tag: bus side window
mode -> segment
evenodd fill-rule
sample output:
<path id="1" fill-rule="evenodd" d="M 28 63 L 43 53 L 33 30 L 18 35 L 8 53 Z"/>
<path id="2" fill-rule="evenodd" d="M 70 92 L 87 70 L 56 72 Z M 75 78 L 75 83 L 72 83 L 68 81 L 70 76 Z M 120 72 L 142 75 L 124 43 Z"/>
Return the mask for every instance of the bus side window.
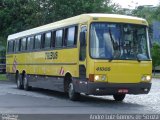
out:
<path id="1" fill-rule="evenodd" d="M 14 41 L 9 41 L 8 44 L 8 53 L 10 53 L 14 52 Z"/>
<path id="2" fill-rule="evenodd" d="M 44 48 L 50 48 L 51 44 L 51 39 L 52 35 L 51 37 L 51 32 L 47 32 L 49 33 L 45 33 L 44 38 Z"/>
<path id="3" fill-rule="evenodd" d="M 74 43 L 75 47 L 77 44 L 78 31 L 78 26 L 75 26 L 75 30 Z"/>
<path id="4" fill-rule="evenodd" d="M 21 49 L 19 50 L 24 51 L 26 50 L 26 38 L 22 38 L 21 41 Z"/>
<path id="5" fill-rule="evenodd" d="M 33 37 L 28 37 L 27 42 L 27 50 L 30 51 L 28 50 L 33 50 L 34 41 L 34 37 L 32 36 Z"/>
<path id="6" fill-rule="evenodd" d="M 63 41 L 62 43 L 63 37 L 63 30 L 57 30 L 56 32 L 55 43 L 55 47 L 62 47 L 62 45 Z"/>
<path id="7" fill-rule="evenodd" d="M 8 46 L 7 50 L 8 54 L 10 50 L 9 51 L 10 45 L 10 41 L 8 41 L 8 45 L 6 46 Z"/>
<path id="8" fill-rule="evenodd" d="M 53 31 L 50 33 L 52 34 L 51 37 L 51 47 L 54 48 L 55 46 L 55 33 L 57 32 Z"/>
<path id="9" fill-rule="evenodd" d="M 76 31 L 76 27 L 70 27 L 69 29 L 68 27 L 67 36 L 67 47 L 73 47 L 75 43 L 75 39 L 76 33 L 75 35 Z"/>
<path id="10" fill-rule="evenodd" d="M 64 39 L 63 43 L 63 47 L 66 47 L 67 46 L 67 42 L 68 30 L 70 28 L 65 28 L 64 38 L 63 41 Z"/>
<path id="11" fill-rule="evenodd" d="M 36 50 L 41 48 L 41 39 L 42 35 L 36 35 L 35 38 L 34 43 L 35 41 L 34 46 L 35 51 Z"/>
<path id="12" fill-rule="evenodd" d="M 18 51 L 21 51 L 21 47 L 22 39 L 19 39 L 19 42 Z"/>
<path id="13" fill-rule="evenodd" d="M 20 46 L 19 43 L 20 45 L 20 40 L 18 39 L 19 40 L 15 40 L 15 42 L 14 51 L 17 52 L 20 50 Z"/>
<path id="14" fill-rule="evenodd" d="M 15 41 L 14 39 L 13 44 L 12 52 L 14 53 Z"/>
<path id="15" fill-rule="evenodd" d="M 7 47 L 7 53 L 9 53 L 9 42 L 8 40 Z"/>

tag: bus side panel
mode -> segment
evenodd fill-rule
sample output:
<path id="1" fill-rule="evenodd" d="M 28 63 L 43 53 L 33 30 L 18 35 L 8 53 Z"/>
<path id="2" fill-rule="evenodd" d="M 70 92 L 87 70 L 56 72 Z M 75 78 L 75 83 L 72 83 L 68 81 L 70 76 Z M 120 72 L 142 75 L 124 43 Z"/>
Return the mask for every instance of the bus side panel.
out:
<path id="1" fill-rule="evenodd" d="M 60 50 L 46 51 L 40 52 L 26 53 L 21 55 L 25 58 L 26 55 L 26 60 L 27 61 L 23 62 L 24 60 L 17 61 L 20 63 L 24 62 L 22 63 L 26 66 L 23 66 L 23 68 L 25 68 L 27 74 L 41 75 L 54 76 L 63 76 L 68 72 L 72 74 L 72 76 L 77 77 L 78 75 L 78 64 L 77 66 L 78 60 L 79 55 L 75 53 L 78 53 L 78 49 L 77 48 L 74 48 L 70 49 Z M 65 72 L 61 73 L 59 72 L 63 70 Z M 21 70 L 22 70 L 22 67 L 18 68 Z M 53 55 L 58 54 L 55 56 Z M 73 54 L 74 53 L 76 54 Z"/>
<path id="2" fill-rule="evenodd" d="M 22 74 L 23 69 L 26 72 L 29 83 L 31 86 L 41 88 L 54 90 L 59 91 L 64 91 L 64 77 L 66 73 L 72 74 L 70 75 L 73 77 L 77 77 L 78 75 L 79 70 L 78 69 L 78 59 L 79 57 L 77 48 L 67 48 L 69 49 L 47 51 L 28 53 L 15 54 L 17 55 L 13 56 L 16 57 L 17 66 L 17 70 Z M 12 60 L 11 60 L 13 63 L 13 57 Z"/>
<path id="3" fill-rule="evenodd" d="M 64 78 L 62 77 L 57 77 L 51 76 L 45 77 L 47 76 L 43 76 L 37 75 L 39 76 L 33 75 L 28 75 L 29 83 L 29 85 L 33 87 L 46 89 L 53 90 L 57 91 L 64 92 L 64 85 L 63 83 L 64 81 L 63 82 Z"/>

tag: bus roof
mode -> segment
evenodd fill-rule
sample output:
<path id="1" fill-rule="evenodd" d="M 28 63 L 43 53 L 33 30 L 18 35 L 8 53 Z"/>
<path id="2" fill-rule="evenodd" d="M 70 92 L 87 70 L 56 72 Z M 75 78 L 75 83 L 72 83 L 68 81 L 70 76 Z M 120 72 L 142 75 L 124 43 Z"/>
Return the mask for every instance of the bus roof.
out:
<path id="1" fill-rule="evenodd" d="M 47 31 L 53 30 L 57 28 L 66 27 L 64 26 L 74 25 L 79 23 L 83 23 L 89 21 L 89 20 L 97 22 L 101 20 L 102 21 L 115 22 L 128 23 L 148 25 L 148 24 L 145 19 L 140 18 L 136 17 L 123 15 L 113 14 L 102 14 L 96 13 L 92 13 L 90 14 L 83 14 L 73 17 L 62 20 L 45 25 L 31 29 L 17 33 L 13 34 L 8 36 L 8 41 L 11 40 L 17 39 L 23 37 L 32 35 L 40 33 Z"/>

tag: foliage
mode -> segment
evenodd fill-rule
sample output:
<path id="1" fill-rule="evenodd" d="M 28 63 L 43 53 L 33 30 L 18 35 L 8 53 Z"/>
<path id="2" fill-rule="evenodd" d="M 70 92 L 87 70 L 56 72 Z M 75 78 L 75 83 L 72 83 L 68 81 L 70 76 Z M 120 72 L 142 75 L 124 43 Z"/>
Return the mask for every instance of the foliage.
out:
<path id="1" fill-rule="evenodd" d="M 153 62 L 152 60 L 153 64 L 153 66 L 154 68 L 159 65 L 160 65 L 160 45 L 158 43 L 154 43 L 151 50 L 152 58 Z"/>
<path id="2" fill-rule="evenodd" d="M 130 13 L 134 16 L 137 16 L 143 18 L 145 18 L 149 24 L 149 32 L 150 40 L 153 41 L 153 22 L 159 20 L 160 20 L 160 4 L 159 7 L 155 7 L 151 6 L 147 5 L 149 6 L 139 6 L 133 10 L 132 9 L 132 13 Z"/>
<path id="3" fill-rule="evenodd" d="M 111 13 L 115 12 L 114 13 L 118 10 L 118 6 L 116 4 L 112 4 L 110 0 L 65 0 L 67 1 L 61 0 L 0 0 L 0 40 L 2 45 L 6 46 L 6 40 L 8 35 L 11 34 L 28 29 L 42 25 L 59 20 L 77 15 L 85 13 Z"/>
<path id="4" fill-rule="evenodd" d="M 160 4 L 156 9 L 154 14 L 153 12 L 153 16 L 154 20 L 160 21 Z"/>
<path id="5" fill-rule="evenodd" d="M 5 80 L 3 81 L 7 80 L 7 78 L 5 74 L 0 74 L 0 81 Z"/>
<path id="6" fill-rule="evenodd" d="M 149 6 L 140 6 L 138 7 L 132 11 L 132 15 L 133 15 L 147 19 L 148 23 L 151 24 L 152 24 L 152 23 L 154 19 L 154 17 L 153 16 L 156 10 L 156 8 Z"/>
<path id="7" fill-rule="evenodd" d="M 160 6 L 157 8 L 144 7 L 142 6 L 135 9 L 131 11 L 129 9 L 129 11 L 119 8 L 121 7 L 117 5 L 113 3 L 112 4 L 112 0 L 63 0 L 0 0 L 0 46 L 6 46 L 6 42 L 7 38 L 8 35 L 28 29 L 42 25 L 52 22 L 56 21 L 70 17 L 85 13 L 110 13 L 129 14 L 145 18 L 149 21 L 149 24 L 152 24 L 152 21 L 156 20 L 160 20 Z M 156 54 L 159 54 L 155 51 L 157 50 L 157 46 L 155 43 L 152 50 L 153 57 L 153 61 L 154 65 L 158 64 L 156 60 L 157 59 Z M 0 47 L 4 50 L 6 48 Z M 151 28 L 150 31 L 152 31 Z"/>

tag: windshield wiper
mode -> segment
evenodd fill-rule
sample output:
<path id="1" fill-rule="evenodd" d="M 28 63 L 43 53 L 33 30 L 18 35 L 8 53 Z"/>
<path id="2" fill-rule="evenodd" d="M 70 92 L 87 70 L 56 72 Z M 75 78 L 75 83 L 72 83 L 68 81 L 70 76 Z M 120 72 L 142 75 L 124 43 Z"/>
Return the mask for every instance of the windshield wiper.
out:
<path id="1" fill-rule="evenodd" d="M 109 28 L 109 33 L 111 40 L 111 41 L 113 45 L 113 49 L 115 50 L 115 46 L 116 48 L 114 40 L 112 36 L 111 30 Z"/>

